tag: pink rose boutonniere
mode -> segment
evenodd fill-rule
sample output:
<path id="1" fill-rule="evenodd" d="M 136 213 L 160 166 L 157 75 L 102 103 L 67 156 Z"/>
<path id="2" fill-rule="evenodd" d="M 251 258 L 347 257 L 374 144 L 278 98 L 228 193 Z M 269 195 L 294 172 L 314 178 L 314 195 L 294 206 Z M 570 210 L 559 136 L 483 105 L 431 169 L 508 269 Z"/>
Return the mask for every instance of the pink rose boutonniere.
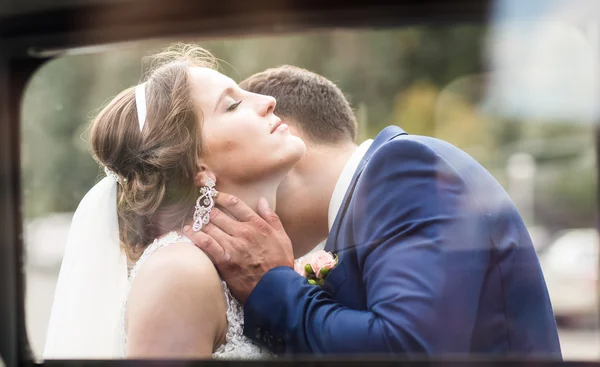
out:
<path id="1" fill-rule="evenodd" d="M 309 284 L 318 285 L 323 285 L 324 279 L 332 269 L 336 267 L 338 262 L 338 258 L 332 254 L 323 250 L 319 250 L 309 254 L 296 260 L 294 264 L 294 270 L 302 276 L 308 279 Z"/>

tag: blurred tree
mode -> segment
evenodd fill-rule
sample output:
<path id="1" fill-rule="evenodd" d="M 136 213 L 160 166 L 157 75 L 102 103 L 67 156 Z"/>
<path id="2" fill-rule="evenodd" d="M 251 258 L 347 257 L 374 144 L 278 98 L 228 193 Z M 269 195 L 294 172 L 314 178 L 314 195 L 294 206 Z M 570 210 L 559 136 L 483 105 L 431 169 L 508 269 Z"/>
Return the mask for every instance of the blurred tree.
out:
<path id="1" fill-rule="evenodd" d="M 221 59 L 221 70 L 236 81 L 270 67 L 292 64 L 317 72 L 334 81 L 345 93 L 355 108 L 360 124 L 360 139 L 373 137 L 388 124 L 398 124 L 410 133 L 434 136 L 449 141 L 471 154 L 504 184 L 506 160 L 510 154 L 519 151 L 530 152 L 542 166 L 536 196 L 536 215 L 550 227 L 589 225 L 596 178 L 571 164 L 584 158 L 594 141 L 581 140 L 592 128 L 572 121 L 553 122 L 509 120 L 494 115 L 493 108 L 482 108 L 486 84 L 485 28 L 473 25 L 444 27 L 426 26 L 385 29 L 328 30 L 294 34 L 203 40 L 197 42 Z M 142 74 L 141 58 L 164 47 L 167 43 L 152 41 L 100 54 L 64 57 L 48 63 L 32 78 L 23 103 L 22 144 L 25 216 L 34 217 L 49 212 L 73 210 L 81 198 L 99 176 L 100 169 L 90 156 L 87 140 L 88 123 L 106 102 L 124 88 L 138 83 Z M 574 141 L 559 155 L 551 153 L 558 143 L 568 138 Z"/>

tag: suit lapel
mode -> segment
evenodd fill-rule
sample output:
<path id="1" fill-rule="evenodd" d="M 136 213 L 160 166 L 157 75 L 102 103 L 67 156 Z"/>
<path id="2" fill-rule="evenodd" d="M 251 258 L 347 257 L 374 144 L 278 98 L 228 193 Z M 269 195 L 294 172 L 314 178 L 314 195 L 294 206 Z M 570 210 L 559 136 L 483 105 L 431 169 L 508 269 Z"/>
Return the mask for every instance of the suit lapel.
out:
<path id="1" fill-rule="evenodd" d="M 367 151 L 365 155 L 359 164 L 354 174 L 351 182 L 346 193 L 341 206 L 337 214 L 326 242 L 325 251 L 337 253 L 341 250 L 338 245 L 337 240 L 341 223 L 347 211 L 358 180 L 366 164 L 377 149 L 390 140 L 400 135 L 405 135 L 408 133 L 396 126 L 389 126 L 380 132 L 375 139 Z"/>

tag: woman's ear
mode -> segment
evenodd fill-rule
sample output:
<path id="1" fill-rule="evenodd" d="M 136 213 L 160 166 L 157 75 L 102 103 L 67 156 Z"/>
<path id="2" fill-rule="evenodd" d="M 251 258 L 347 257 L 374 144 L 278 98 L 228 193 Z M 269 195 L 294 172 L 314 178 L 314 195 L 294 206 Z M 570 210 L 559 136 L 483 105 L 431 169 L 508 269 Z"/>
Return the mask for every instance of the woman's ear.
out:
<path id="1" fill-rule="evenodd" d="M 207 186 L 206 185 L 206 183 L 208 179 L 209 178 L 213 180 L 213 182 L 217 182 L 216 177 L 214 173 L 209 167 L 204 164 L 200 163 L 202 164 L 199 164 L 199 170 L 195 177 L 194 178 L 194 182 L 197 187 Z"/>

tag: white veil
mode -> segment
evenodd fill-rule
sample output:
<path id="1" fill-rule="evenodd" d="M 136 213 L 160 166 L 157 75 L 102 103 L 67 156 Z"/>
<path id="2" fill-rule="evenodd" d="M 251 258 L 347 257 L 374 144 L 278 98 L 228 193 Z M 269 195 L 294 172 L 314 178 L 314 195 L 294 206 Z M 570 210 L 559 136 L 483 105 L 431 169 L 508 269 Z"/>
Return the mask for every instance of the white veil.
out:
<path id="1" fill-rule="evenodd" d="M 124 341 L 123 336 L 121 314 L 127 283 L 127 264 L 126 257 L 120 247 L 117 213 L 117 181 L 112 177 L 105 177 L 90 190 L 81 201 L 74 215 L 71 225 L 54 297 L 43 355 L 44 359 L 110 359 L 123 357 Z"/>

